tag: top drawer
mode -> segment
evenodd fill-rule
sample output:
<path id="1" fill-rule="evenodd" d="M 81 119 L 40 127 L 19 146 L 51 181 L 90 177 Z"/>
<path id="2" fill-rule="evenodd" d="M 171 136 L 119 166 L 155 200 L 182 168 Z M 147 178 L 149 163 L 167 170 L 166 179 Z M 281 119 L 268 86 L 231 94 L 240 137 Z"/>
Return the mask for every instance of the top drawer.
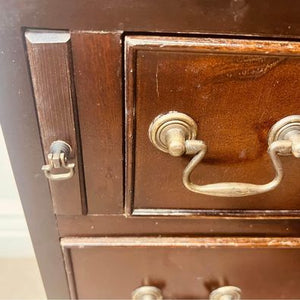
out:
<path id="1" fill-rule="evenodd" d="M 268 134 L 273 124 L 287 116 L 300 114 L 300 87 L 299 83 L 300 65 L 300 44 L 295 42 L 287 42 L 252 40 L 129 36 L 125 38 L 126 71 L 127 141 L 127 211 L 134 214 L 229 214 L 237 212 L 248 214 L 256 213 L 269 214 L 295 214 L 300 207 L 299 197 L 300 193 L 299 179 L 300 161 L 292 156 L 281 157 L 284 175 L 282 182 L 276 189 L 262 194 L 243 197 L 220 197 L 197 194 L 186 189 L 182 182 L 183 171 L 192 157 L 185 155 L 175 158 L 156 149 L 151 143 L 148 136 L 148 130 L 151 123 L 158 115 L 173 111 L 184 113 L 194 120 L 198 129 L 197 138 L 204 141 L 208 149 L 203 159 L 192 173 L 191 180 L 196 184 L 204 184 L 222 182 L 247 182 L 255 184 L 263 184 L 272 180 L 274 173 L 268 151 Z"/>

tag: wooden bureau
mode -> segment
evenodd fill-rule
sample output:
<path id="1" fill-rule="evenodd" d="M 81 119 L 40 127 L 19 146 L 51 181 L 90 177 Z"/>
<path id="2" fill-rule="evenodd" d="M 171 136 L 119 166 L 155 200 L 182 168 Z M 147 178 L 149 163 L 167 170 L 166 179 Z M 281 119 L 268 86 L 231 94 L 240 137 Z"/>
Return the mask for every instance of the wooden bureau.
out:
<path id="1" fill-rule="evenodd" d="M 252 1 L 248 0 L 208 1 L 179 0 L 169 1 L 132 0 L 120 1 L 44 1 L 28 0 L 24 2 L 14 1 L 0 2 L 1 45 L 0 54 L 2 87 L 1 122 L 48 298 L 142 299 L 300 299 L 300 187 L 299 182 L 300 160 L 300 23 L 300 5 L 292 1 Z"/>

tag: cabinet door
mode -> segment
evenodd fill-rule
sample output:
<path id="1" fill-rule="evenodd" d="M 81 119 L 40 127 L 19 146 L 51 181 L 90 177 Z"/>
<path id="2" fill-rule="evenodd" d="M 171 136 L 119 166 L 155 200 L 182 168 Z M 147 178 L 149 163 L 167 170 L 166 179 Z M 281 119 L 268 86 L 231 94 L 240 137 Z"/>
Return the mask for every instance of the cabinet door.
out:
<path id="1" fill-rule="evenodd" d="M 125 40 L 126 69 L 127 137 L 127 205 L 129 212 L 133 206 L 133 214 L 218 214 L 227 215 L 238 211 L 247 214 L 276 214 L 296 212 L 300 209 L 300 191 L 299 180 L 300 161 L 291 156 L 281 158 L 283 166 L 284 177 L 280 185 L 274 191 L 247 197 L 220 197 L 197 194 L 186 189 L 182 183 L 183 171 L 192 157 L 185 155 L 175 158 L 156 149 L 150 142 L 148 130 L 151 123 L 158 115 L 173 111 L 184 113 L 194 120 L 198 129 L 197 137 L 206 143 L 208 150 L 200 164 L 196 167 L 191 176 L 192 182 L 199 185 L 222 182 L 240 182 L 258 184 L 265 184 L 274 178 L 274 170 L 268 154 L 268 133 L 274 123 L 287 116 L 300 114 L 300 87 L 299 83 L 300 67 L 300 43 L 294 42 L 253 40 L 165 37 L 127 36 Z"/>
<path id="2" fill-rule="evenodd" d="M 70 33 L 66 31 L 50 31 L 28 30 L 25 34 L 29 64 L 31 75 L 35 101 L 45 159 L 45 164 L 50 164 L 48 157 L 52 143 L 58 140 L 64 141 L 71 146 L 71 152 L 67 162 L 75 164 L 74 175 L 70 178 L 63 180 L 49 180 L 49 184 L 54 207 L 54 212 L 61 215 L 68 214 L 75 215 L 79 215 L 86 212 L 86 206 L 84 194 L 82 166 L 80 154 L 80 145 L 78 141 L 79 136 L 76 112 L 76 96 L 73 81 L 71 49 L 71 40 Z M 62 168 L 57 168 L 57 173 L 68 173 Z M 50 173 L 54 173 L 54 168 Z"/>
<path id="3" fill-rule="evenodd" d="M 242 289 L 242 299 L 259 299 L 300 298 L 299 286 L 300 282 L 300 239 L 270 238 L 146 238 L 137 237 L 124 238 L 64 238 L 62 241 L 71 293 L 72 297 L 82 299 L 88 298 L 101 299 L 130 299 L 132 291 L 140 286 L 149 285 L 158 287 L 162 292 L 164 299 L 208 299 L 210 292 L 218 287 L 231 285 Z"/>
<path id="4" fill-rule="evenodd" d="M 63 140 L 72 147 L 69 162 L 75 164 L 74 176 L 66 180 L 49 180 L 55 213 L 59 215 L 102 214 L 121 214 L 123 210 L 122 129 L 121 45 L 119 33 L 54 31 L 50 30 L 27 30 L 25 34 L 29 63 L 42 143 L 47 164 L 50 145 L 57 140 Z"/>

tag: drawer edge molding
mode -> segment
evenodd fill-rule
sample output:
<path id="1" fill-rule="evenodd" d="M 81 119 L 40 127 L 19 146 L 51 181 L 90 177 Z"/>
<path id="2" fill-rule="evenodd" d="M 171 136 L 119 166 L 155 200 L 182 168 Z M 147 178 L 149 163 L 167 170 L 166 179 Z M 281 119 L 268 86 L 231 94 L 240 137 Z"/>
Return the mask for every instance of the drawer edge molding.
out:
<path id="1" fill-rule="evenodd" d="M 268 237 L 264 238 L 242 237 L 163 237 L 67 237 L 61 239 L 61 245 L 63 249 L 74 248 L 91 247 L 98 246 L 96 247 L 106 246 L 117 247 L 121 246 L 124 247 L 145 247 L 143 246 L 152 247 L 194 247 L 199 248 L 203 247 L 208 248 L 224 247 L 229 248 L 235 247 L 240 248 L 300 248 L 300 238 L 286 238 Z"/>

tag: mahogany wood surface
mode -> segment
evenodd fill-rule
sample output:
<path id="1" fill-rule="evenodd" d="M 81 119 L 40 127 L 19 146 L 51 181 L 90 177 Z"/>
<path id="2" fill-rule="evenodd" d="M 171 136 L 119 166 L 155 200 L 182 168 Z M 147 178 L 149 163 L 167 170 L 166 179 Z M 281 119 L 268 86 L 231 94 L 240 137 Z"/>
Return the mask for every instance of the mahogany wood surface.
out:
<path id="1" fill-rule="evenodd" d="M 108 216 L 101 215 L 87 216 L 57 216 L 58 228 L 54 214 L 48 182 L 40 171 L 44 158 L 31 80 L 27 63 L 26 47 L 24 47 L 24 31 L 29 28 L 34 29 L 76 31 L 104 31 L 132 34 L 172 36 L 222 37 L 259 38 L 296 41 L 300 36 L 300 5 L 292 0 L 268 0 L 264 1 L 224 0 L 201 1 L 197 0 L 163 0 L 159 1 L 143 0 L 92 0 L 88 1 L 76 0 L 25 0 L 0 0 L 0 75 L 1 89 L 0 114 L 1 124 L 25 214 L 47 294 L 50 299 L 65 298 L 69 297 L 64 264 L 59 241 L 60 236 L 127 235 L 131 233 L 136 236 L 165 234 L 170 235 L 208 236 L 210 232 L 218 232 L 223 235 L 251 235 L 263 236 L 268 233 L 272 236 L 299 236 L 299 218 L 271 218 L 263 219 L 260 215 L 255 219 L 224 218 L 218 219 L 179 218 L 142 217 Z M 297 264 L 300 249 L 282 249 L 276 254 L 277 249 L 258 249 L 271 256 L 252 256 L 258 260 L 252 262 L 253 267 L 270 267 L 277 292 L 281 284 L 292 284 L 285 290 L 291 292 L 294 286 L 289 279 L 293 277 L 299 279 L 299 274 L 293 273 L 300 268 Z M 122 264 L 130 270 L 133 265 L 131 260 L 146 261 L 150 258 L 147 246 L 142 252 L 134 250 L 131 256 L 121 251 L 111 260 L 102 261 L 102 254 L 111 254 L 110 249 L 104 248 L 104 252 L 96 250 L 89 256 L 85 250 L 76 250 L 76 265 L 87 262 L 87 267 L 96 270 L 94 274 L 100 278 L 103 274 L 97 266 L 109 265 L 113 274 Z M 160 253 L 155 250 L 152 257 L 161 254 L 165 257 L 183 258 L 192 253 L 197 262 L 200 254 L 186 249 L 180 255 L 167 249 L 160 248 Z M 86 284 L 87 288 L 93 281 L 97 287 L 99 283 L 89 272 L 79 285 Z M 240 262 L 238 252 L 231 252 L 228 262 L 234 257 Z M 209 291 L 201 286 L 200 291 L 207 296 Z M 134 278 L 134 282 L 141 285 L 140 276 Z M 114 61 L 118 60 L 120 56 L 118 47 Z M 129 280 L 128 271 L 121 279 Z M 100 45 L 94 40 L 96 48 L 102 51 Z M 252 258 L 244 256 L 247 265 Z M 93 74 L 100 77 L 105 80 L 106 75 Z M 282 292 L 278 297 L 283 298 L 287 295 Z M 292 260 L 294 264 L 295 269 L 290 269 Z M 290 298 L 298 296 L 298 290 Z M 126 287 L 128 298 L 131 291 Z M 92 45 L 87 42 L 93 54 Z M 210 254 L 203 249 L 209 259 Z M 266 282 L 265 276 L 260 282 Z M 112 288 L 117 291 L 115 283 Z M 263 285 L 259 291 L 264 292 Z M 130 260 L 125 263 L 124 257 Z"/>
<path id="2" fill-rule="evenodd" d="M 27 45 L 27 50 L 36 105 L 37 112 L 39 120 L 39 124 L 45 159 L 45 163 L 48 164 L 48 155 L 51 143 L 57 140 L 63 140 L 71 146 L 72 150 L 68 162 L 75 163 L 74 175 L 71 179 L 62 181 L 49 181 L 55 214 L 83 214 L 86 210 L 84 191 L 79 190 L 85 188 L 80 184 L 81 170 L 81 158 L 76 139 L 76 111 L 74 113 L 73 106 L 76 110 L 76 99 L 73 83 L 72 62 L 70 47 L 70 35 L 68 32 L 42 31 L 27 31 L 25 34 Z"/>
<path id="3" fill-rule="evenodd" d="M 62 239 L 65 255 L 70 263 L 67 267 L 69 274 L 69 282 L 75 283 L 71 292 L 74 298 L 123 299 L 129 299 L 133 290 L 142 285 L 153 285 L 161 289 L 165 299 L 208 299 L 209 294 L 212 290 L 225 285 L 231 285 L 239 287 L 242 291 L 242 299 L 263 299 L 300 298 L 299 288 L 300 280 L 299 274 L 300 262 L 299 239 L 237 239 L 165 238 L 118 238 Z"/>
<path id="4" fill-rule="evenodd" d="M 88 4 L 83 0 L 28 0 L 24 3 L 17 0 L 1 0 L 0 4 L 3 16 L 2 21 L 5 26 L 14 25 L 9 29 L 18 33 L 21 26 L 35 28 L 110 31 L 141 32 L 149 32 L 181 34 L 242 35 L 246 36 L 283 37 L 295 39 L 300 37 L 299 17 L 300 7 L 298 3 L 293 0 L 237 0 L 202 0 L 162 0 L 158 1 L 146 0 L 89 0 Z"/>
<path id="5" fill-rule="evenodd" d="M 148 128 L 155 117 L 169 111 L 177 111 L 189 115 L 196 121 L 198 128 L 198 139 L 202 139 L 208 146 L 207 154 L 192 174 L 192 182 L 199 184 L 225 182 L 246 182 L 260 184 L 270 182 L 275 174 L 267 152 L 268 144 L 268 133 L 272 126 L 283 117 L 300 114 L 300 90 L 299 85 L 300 63 L 300 44 L 296 42 L 231 39 L 211 39 L 199 38 L 128 36 L 125 40 L 127 89 L 126 87 L 128 159 L 128 175 L 127 197 L 128 205 L 141 210 L 151 209 L 153 215 L 156 209 L 167 209 L 171 215 L 173 209 L 188 209 L 190 217 L 192 209 L 214 210 L 215 214 L 226 215 L 226 210 L 255 210 L 258 216 L 260 211 L 300 210 L 300 198 L 299 175 L 300 161 L 293 157 L 282 157 L 284 178 L 280 185 L 273 191 L 255 196 L 241 197 L 215 197 L 202 195 L 188 191 L 182 183 L 182 173 L 192 156 L 185 156 L 175 158 L 156 149 L 151 143 L 148 136 Z"/>
<path id="6" fill-rule="evenodd" d="M 292 237 L 300 237 L 300 227 L 299 216 L 289 220 L 285 217 L 276 217 L 268 218 L 258 217 L 248 218 L 244 216 L 235 218 L 223 217 L 194 217 L 189 218 L 185 217 L 140 216 L 136 217 L 112 216 L 103 216 L 58 216 L 57 221 L 61 237 L 76 236 L 87 236 L 91 237 L 102 236 L 139 236 L 143 235 L 152 236 L 241 236 L 263 237 L 265 236 Z"/>
<path id="7" fill-rule="evenodd" d="M 123 121 L 122 112 L 123 108 L 122 99 L 122 50 L 121 37 L 119 33 L 83 32 L 78 32 L 74 31 L 71 35 L 74 66 L 74 73 L 78 107 L 84 169 L 88 211 L 89 214 L 107 214 L 111 213 L 115 214 L 122 213 L 123 209 L 123 155 L 122 151 L 123 143 L 123 132 L 122 127 Z"/>

